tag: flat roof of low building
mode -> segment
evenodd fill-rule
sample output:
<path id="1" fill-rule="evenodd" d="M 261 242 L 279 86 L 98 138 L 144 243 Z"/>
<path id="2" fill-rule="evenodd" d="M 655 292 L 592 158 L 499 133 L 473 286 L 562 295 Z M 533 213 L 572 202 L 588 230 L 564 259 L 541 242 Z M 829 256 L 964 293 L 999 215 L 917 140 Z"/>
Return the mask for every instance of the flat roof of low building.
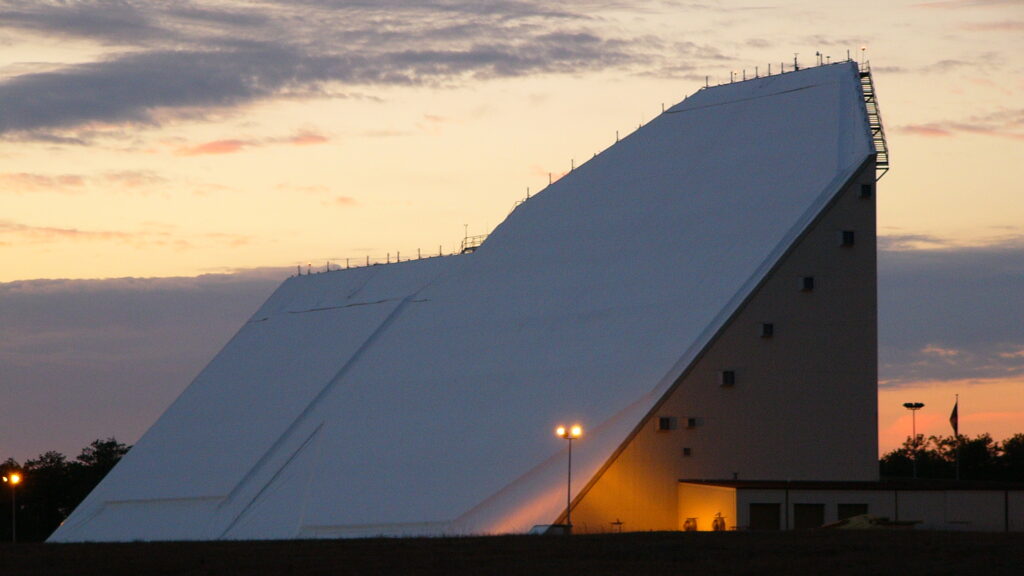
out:
<path id="1" fill-rule="evenodd" d="M 934 479 L 888 478 L 873 482 L 855 481 L 796 481 L 774 480 L 731 480 L 679 479 L 680 483 L 743 489 L 778 489 L 801 490 L 917 490 L 921 491 L 944 490 L 963 490 L 1024 491 L 1024 482 L 986 481 L 970 480 Z"/>

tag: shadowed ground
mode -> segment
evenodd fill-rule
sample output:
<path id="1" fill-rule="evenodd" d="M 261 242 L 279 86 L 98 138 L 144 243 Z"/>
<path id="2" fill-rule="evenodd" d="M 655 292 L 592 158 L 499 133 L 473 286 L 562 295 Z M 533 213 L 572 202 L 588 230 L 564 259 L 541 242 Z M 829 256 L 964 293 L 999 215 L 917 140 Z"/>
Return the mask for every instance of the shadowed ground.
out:
<path id="1" fill-rule="evenodd" d="M 514 536 L 489 537 L 239 542 L 87 544 L 6 544 L 0 547 L 0 575 L 9 576 L 30 574 L 65 575 L 150 575 L 173 574 L 206 575 L 431 574 L 444 575 L 519 574 L 598 575 L 699 574 L 826 574 L 835 575 L 898 574 L 902 576 L 954 574 L 1018 575 L 1024 573 L 1024 533 L 998 534 L 897 531 L 819 531 L 802 533 L 642 533 L 569 537 Z"/>

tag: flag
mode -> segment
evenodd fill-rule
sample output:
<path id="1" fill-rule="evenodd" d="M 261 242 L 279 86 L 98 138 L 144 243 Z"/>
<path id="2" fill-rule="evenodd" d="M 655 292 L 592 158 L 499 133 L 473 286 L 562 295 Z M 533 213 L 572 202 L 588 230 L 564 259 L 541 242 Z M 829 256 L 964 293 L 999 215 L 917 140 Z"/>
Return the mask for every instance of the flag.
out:
<path id="1" fill-rule="evenodd" d="M 954 431 L 954 435 L 957 436 L 959 435 L 958 430 L 958 399 L 954 405 L 949 421 Z"/>

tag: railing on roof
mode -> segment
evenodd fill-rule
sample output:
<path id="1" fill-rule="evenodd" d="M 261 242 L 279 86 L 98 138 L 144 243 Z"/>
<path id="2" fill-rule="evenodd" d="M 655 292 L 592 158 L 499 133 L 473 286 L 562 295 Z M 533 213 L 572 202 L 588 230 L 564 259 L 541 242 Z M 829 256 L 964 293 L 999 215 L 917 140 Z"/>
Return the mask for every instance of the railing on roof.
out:
<path id="1" fill-rule="evenodd" d="M 877 99 L 869 62 L 865 61 L 860 64 L 859 76 L 864 100 L 868 116 L 873 145 L 876 153 L 876 181 L 880 180 L 888 171 L 890 166 L 890 157 Z"/>
<path id="2" fill-rule="evenodd" d="M 477 248 L 483 244 L 488 235 L 486 234 L 480 234 L 482 235 L 466 236 L 461 243 L 460 254 L 465 254 L 474 252 Z"/>

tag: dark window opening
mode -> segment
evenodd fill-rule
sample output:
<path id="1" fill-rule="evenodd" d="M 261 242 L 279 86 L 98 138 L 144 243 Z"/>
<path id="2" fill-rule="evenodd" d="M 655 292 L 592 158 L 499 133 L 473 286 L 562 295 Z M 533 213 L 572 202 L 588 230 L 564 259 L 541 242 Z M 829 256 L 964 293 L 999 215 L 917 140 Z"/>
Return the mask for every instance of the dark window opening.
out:
<path id="1" fill-rule="evenodd" d="M 751 503 L 749 506 L 749 528 L 752 530 L 774 530 L 776 531 L 781 529 L 781 505 L 777 503 Z"/>
<path id="2" fill-rule="evenodd" d="M 873 195 L 874 189 L 874 184 L 862 184 L 860 188 L 860 198 L 869 198 Z"/>
<path id="3" fill-rule="evenodd" d="M 688 457 L 692 455 L 692 453 L 691 448 L 687 447 L 683 447 L 683 455 L 684 457 Z"/>
<path id="4" fill-rule="evenodd" d="M 735 371 L 731 370 L 725 370 L 720 373 L 720 386 L 731 386 L 735 385 L 736 378 Z"/>
<path id="5" fill-rule="evenodd" d="M 810 276 L 805 276 L 801 278 L 801 291 L 806 292 L 810 292 L 814 290 L 814 277 Z"/>
<path id="6" fill-rule="evenodd" d="M 809 530 L 821 527 L 824 523 L 824 504 L 794 504 L 793 509 L 793 528 L 796 530 Z"/>
<path id="7" fill-rule="evenodd" d="M 773 323 L 761 323 L 761 338 L 769 338 L 773 337 L 774 333 L 774 327 Z"/>
<path id="8" fill-rule="evenodd" d="M 673 430 L 677 428 L 677 422 L 676 418 L 663 416 L 658 418 L 657 431 L 668 431 Z"/>
<path id="9" fill-rule="evenodd" d="M 853 246 L 855 242 L 855 232 L 852 230 L 843 230 L 841 234 L 841 242 L 842 246 Z"/>
<path id="10" fill-rule="evenodd" d="M 686 426 L 688 429 L 692 429 L 696 427 L 697 425 L 697 419 L 692 417 L 687 419 Z"/>

